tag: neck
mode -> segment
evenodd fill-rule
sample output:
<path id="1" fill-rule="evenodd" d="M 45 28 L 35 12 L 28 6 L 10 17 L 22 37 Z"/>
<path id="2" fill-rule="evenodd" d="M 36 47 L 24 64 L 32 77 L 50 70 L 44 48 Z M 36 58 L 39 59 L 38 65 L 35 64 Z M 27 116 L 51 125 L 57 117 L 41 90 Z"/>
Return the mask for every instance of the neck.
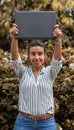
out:
<path id="1" fill-rule="evenodd" d="M 42 68 L 32 68 L 33 72 L 39 72 L 41 69 Z"/>
<path id="2" fill-rule="evenodd" d="M 40 73 L 41 67 L 39 68 L 32 68 L 33 72 L 35 77 Z"/>

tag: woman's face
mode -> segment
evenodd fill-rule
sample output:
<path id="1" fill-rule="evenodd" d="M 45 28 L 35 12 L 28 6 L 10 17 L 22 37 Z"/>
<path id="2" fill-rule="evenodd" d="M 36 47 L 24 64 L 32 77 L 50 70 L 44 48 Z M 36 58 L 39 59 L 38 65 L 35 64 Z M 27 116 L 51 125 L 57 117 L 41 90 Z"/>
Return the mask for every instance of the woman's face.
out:
<path id="1" fill-rule="evenodd" d="M 34 69 L 38 68 L 42 68 L 41 67 L 44 62 L 45 57 L 44 48 L 39 46 L 34 46 L 30 48 L 29 56 L 30 62 L 32 66 Z"/>

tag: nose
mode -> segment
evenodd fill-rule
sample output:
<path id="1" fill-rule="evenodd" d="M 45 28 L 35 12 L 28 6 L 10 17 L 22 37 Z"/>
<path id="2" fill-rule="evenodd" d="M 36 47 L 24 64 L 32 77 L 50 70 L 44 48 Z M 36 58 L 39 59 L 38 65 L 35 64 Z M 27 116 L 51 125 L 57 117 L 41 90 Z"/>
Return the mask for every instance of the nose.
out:
<path id="1" fill-rule="evenodd" d="M 39 59 L 39 57 L 36 53 L 35 58 L 35 59 Z"/>

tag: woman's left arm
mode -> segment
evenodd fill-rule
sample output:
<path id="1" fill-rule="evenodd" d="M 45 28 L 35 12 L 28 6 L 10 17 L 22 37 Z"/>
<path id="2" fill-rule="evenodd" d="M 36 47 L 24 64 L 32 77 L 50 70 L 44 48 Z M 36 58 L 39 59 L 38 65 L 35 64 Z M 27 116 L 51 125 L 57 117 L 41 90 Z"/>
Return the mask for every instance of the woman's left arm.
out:
<path id="1" fill-rule="evenodd" d="M 62 40 L 61 42 L 62 33 L 60 29 L 59 30 L 59 25 L 55 25 L 53 35 L 54 33 L 55 39 L 55 43 L 54 54 L 54 58 L 59 61 L 60 59 L 61 61 L 62 48 Z"/>
<path id="2" fill-rule="evenodd" d="M 50 75 L 52 80 L 56 80 L 55 79 L 60 71 L 62 67 L 62 60 L 63 60 L 61 55 L 62 53 L 62 46 L 61 39 L 62 33 L 60 29 L 59 30 L 59 25 L 55 25 L 53 35 L 54 33 L 55 39 L 55 43 L 54 54 L 51 62 L 51 66 Z"/>

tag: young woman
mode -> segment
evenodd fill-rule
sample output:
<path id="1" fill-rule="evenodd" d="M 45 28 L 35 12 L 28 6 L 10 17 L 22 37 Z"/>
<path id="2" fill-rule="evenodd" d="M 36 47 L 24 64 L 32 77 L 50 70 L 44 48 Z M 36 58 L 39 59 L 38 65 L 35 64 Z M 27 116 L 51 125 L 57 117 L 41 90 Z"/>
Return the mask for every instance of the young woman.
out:
<path id="1" fill-rule="evenodd" d="M 54 110 L 53 91 L 53 83 L 62 66 L 62 60 L 61 55 L 62 51 L 61 38 L 62 33 L 58 25 L 55 25 L 53 34 L 56 38 L 55 46 L 54 51 L 53 57 L 51 63 L 51 65 L 46 67 L 42 64 L 44 64 L 45 56 L 45 48 L 43 43 L 37 40 L 34 40 L 29 44 L 28 53 L 29 60 L 31 64 L 31 66 L 27 67 L 23 65 L 19 54 L 18 47 L 18 40 L 15 39 L 15 33 L 16 35 L 19 31 L 16 24 L 13 24 L 13 26 L 10 30 L 11 44 L 11 48 L 12 64 L 16 74 L 17 74 L 20 83 L 19 88 L 19 112 L 16 121 L 15 120 L 14 130 L 56 130 L 56 125 L 54 115 Z"/>

